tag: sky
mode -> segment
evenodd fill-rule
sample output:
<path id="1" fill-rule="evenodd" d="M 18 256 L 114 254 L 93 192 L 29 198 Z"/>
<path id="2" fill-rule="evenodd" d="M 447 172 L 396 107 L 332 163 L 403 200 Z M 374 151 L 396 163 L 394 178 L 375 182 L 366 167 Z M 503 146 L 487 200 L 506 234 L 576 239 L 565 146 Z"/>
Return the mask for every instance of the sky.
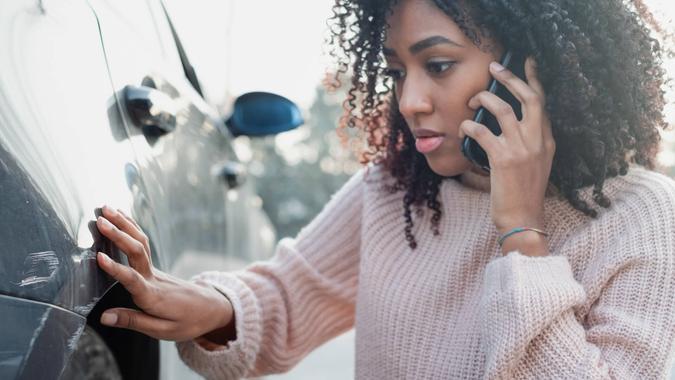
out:
<path id="1" fill-rule="evenodd" d="M 236 97 L 246 92 L 261 90 L 274 92 L 287 97 L 306 109 L 313 100 L 315 88 L 320 81 L 329 61 L 321 57 L 326 21 L 330 14 L 333 0 L 231 0 L 168 0 L 167 5 L 181 36 L 186 42 L 186 47 L 209 97 L 217 104 L 232 96 Z"/>

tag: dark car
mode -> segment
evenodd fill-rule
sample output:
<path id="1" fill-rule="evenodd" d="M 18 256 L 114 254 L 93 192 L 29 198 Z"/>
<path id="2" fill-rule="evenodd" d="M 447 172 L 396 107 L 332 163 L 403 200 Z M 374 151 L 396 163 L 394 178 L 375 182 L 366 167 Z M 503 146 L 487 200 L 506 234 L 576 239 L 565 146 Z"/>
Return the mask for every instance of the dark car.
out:
<path id="1" fill-rule="evenodd" d="M 129 213 L 150 237 L 155 267 L 184 278 L 205 269 L 232 269 L 271 253 L 275 235 L 260 206 L 260 202 L 231 144 L 236 135 L 260 136 L 292 129 L 303 122 L 295 104 L 267 92 L 241 95 L 224 118 L 201 95 L 200 84 L 160 0 L 4 0 L 0 1 L 0 185 L 0 379 L 113 378 L 150 379 L 168 371 L 177 359 L 172 343 L 161 351 L 159 342 L 141 334 L 101 326 L 98 321 L 102 311 L 113 306 L 135 307 L 128 293 L 98 268 L 94 256 L 100 249 L 119 261 L 125 257 L 98 233 L 94 225 L 96 210 L 106 202 Z"/>

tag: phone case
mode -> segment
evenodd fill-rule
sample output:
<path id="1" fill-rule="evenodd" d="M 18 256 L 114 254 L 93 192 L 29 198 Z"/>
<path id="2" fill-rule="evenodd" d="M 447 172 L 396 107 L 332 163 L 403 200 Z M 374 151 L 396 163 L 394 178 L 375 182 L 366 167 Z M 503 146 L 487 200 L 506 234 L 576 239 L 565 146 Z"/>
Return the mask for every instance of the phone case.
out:
<path id="1" fill-rule="evenodd" d="M 486 171 L 490 171 L 489 161 L 486 153 L 480 145 L 472 138 L 466 136 L 462 142 L 462 152 L 472 162 Z M 493 78 L 488 87 L 488 91 L 495 94 L 508 103 L 512 107 L 517 118 L 522 120 L 521 104 L 509 90 L 497 80 Z M 503 56 L 500 61 L 502 65 L 510 70 L 517 76 L 526 82 L 524 65 L 526 57 L 515 53 L 509 50 Z M 476 112 L 473 120 L 486 126 L 491 132 L 497 136 L 501 135 L 502 132 L 496 117 L 490 113 L 487 109 L 481 106 Z"/>

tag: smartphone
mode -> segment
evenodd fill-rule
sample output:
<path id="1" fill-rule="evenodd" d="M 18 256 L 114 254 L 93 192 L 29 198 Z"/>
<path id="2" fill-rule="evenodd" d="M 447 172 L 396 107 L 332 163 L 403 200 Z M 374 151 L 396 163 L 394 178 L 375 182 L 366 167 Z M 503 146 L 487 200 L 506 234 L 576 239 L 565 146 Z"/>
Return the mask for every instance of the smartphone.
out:
<path id="1" fill-rule="evenodd" d="M 465 135 L 461 145 L 461 150 L 465 157 L 485 171 L 490 172 L 489 160 L 486 153 L 482 147 L 473 139 Z M 497 79 L 492 78 L 487 89 L 491 93 L 495 94 L 508 103 L 512 108 L 518 120 L 522 120 L 521 104 L 513 94 L 503 85 Z M 524 81 L 526 81 L 525 70 L 524 66 L 526 57 L 520 54 L 517 54 L 510 50 L 506 50 L 499 63 Z M 485 125 L 491 132 L 497 136 L 501 135 L 502 131 L 495 116 L 490 113 L 487 109 L 481 106 L 476 112 L 472 121 Z"/>

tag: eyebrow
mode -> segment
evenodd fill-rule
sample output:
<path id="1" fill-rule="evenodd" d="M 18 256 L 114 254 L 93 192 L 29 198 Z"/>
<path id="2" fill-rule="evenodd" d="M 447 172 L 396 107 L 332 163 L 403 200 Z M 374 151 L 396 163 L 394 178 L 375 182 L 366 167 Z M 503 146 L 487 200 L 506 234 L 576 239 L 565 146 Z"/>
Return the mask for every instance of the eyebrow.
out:
<path id="1" fill-rule="evenodd" d="M 437 35 L 422 40 L 410 46 L 409 50 L 411 54 L 415 55 L 424 50 L 433 46 L 441 44 L 447 44 L 452 45 L 458 47 L 464 47 L 464 46 L 454 41 L 442 36 Z M 391 48 L 383 47 L 383 54 L 386 56 L 396 56 L 396 52 Z"/>

